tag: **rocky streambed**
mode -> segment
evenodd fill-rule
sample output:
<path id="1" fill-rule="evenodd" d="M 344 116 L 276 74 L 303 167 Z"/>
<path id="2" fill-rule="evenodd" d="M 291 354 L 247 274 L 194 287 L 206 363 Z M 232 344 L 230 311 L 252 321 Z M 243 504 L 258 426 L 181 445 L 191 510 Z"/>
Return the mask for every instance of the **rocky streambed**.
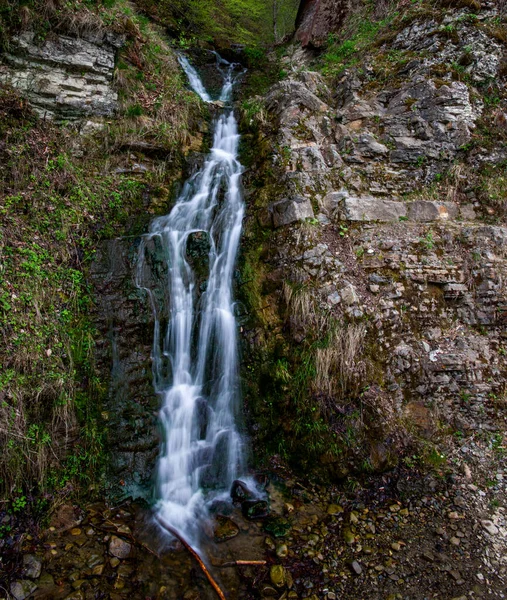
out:
<path id="1" fill-rule="evenodd" d="M 498 452 L 475 440 L 456 446 L 446 468 L 424 476 L 408 465 L 360 482 L 347 481 L 347 485 L 327 487 L 300 483 L 285 471 L 272 474 L 268 488 L 271 516 L 254 520 L 245 519 L 238 503 L 230 511 L 221 506 L 205 531 L 202 551 L 212 572 L 228 598 L 333 599 L 337 598 L 408 599 L 438 598 L 451 599 L 504 597 L 506 571 L 507 519 L 504 508 L 507 481 Z M 150 510 L 129 500 L 113 508 L 99 502 L 82 508 L 65 503 L 56 510 L 48 527 L 36 535 L 27 533 L 3 539 L 4 569 L 3 597 L 76 600 L 95 599 L 210 599 L 216 596 L 200 569 L 179 542 L 168 543 L 153 523 Z"/>

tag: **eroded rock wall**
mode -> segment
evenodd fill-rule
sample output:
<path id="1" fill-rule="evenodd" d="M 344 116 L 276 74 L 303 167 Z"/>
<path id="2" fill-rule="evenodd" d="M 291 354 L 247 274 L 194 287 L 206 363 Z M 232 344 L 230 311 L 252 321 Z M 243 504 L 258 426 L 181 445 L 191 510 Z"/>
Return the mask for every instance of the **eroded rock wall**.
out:
<path id="1" fill-rule="evenodd" d="M 55 118 L 69 120 L 96 115 L 104 117 L 111 117 L 117 109 L 118 95 L 112 84 L 116 51 L 123 45 L 124 38 L 110 32 L 96 35 L 87 39 L 56 35 L 41 43 L 37 43 L 34 32 L 25 32 L 10 40 L 9 50 L 0 57 L 0 82 L 7 83 L 21 91 L 29 100 L 41 117 L 51 119 Z"/>
<path id="2" fill-rule="evenodd" d="M 330 34 L 339 30 L 352 6 L 359 4 L 359 0 L 302 0 L 299 9 L 296 22 L 296 39 L 301 42 L 303 46 L 313 45 L 317 47 L 323 44 Z"/>
<path id="3" fill-rule="evenodd" d="M 287 436 L 307 459 L 312 450 L 329 475 L 344 473 L 347 453 L 351 470 L 365 462 L 382 468 L 409 443 L 408 430 L 434 443 L 441 427 L 460 432 L 495 431 L 500 422 L 507 380 L 505 324 L 507 300 L 506 214 L 501 182 L 506 159 L 501 108 L 492 109 L 484 95 L 484 82 L 497 81 L 499 98 L 504 88 L 503 47 L 483 26 L 496 17 L 495 10 L 484 11 L 476 21 L 466 10 L 450 12 L 442 22 L 420 19 L 401 31 L 379 54 L 368 56 L 329 87 L 319 74 L 296 68 L 290 78 L 276 85 L 267 96 L 260 125 L 262 143 L 272 135 L 276 140 L 258 163 L 257 178 L 269 175 L 252 196 L 250 230 L 274 228 L 258 252 L 265 270 L 258 284 L 258 323 L 268 323 L 278 341 L 271 345 L 255 326 L 247 334 L 250 344 L 259 351 L 258 377 L 268 376 L 261 362 L 273 351 L 272 378 L 279 378 L 278 387 L 261 387 L 261 395 L 273 393 L 273 399 L 257 404 L 257 419 L 278 406 Z M 348 365 L 336 367 L 346 348 L 328 324 L 349 336 L 365 333 Z M 323 434 L 319 426 L 327 421 L 330 444 L 346 440 L 336 455 L 310 445 Z M 395 52 L 401 61 L 389 77 L 379 77 L 382 52 Z M 362 381 L 344 392 L 325 383 L 335 377 L 343 382 L 348 370 Z M 307 385 L 306 402 L 293 403 L 302 386 Z M 456 72 L 450 67 L 467 54 L 466 66 Z M 349 428 L 361 450 L 351 450 Z M 289 424 L 286 411 L 293 411 L 293 425 Z M 328 351 L 335 343 L 338 353 Z"/>

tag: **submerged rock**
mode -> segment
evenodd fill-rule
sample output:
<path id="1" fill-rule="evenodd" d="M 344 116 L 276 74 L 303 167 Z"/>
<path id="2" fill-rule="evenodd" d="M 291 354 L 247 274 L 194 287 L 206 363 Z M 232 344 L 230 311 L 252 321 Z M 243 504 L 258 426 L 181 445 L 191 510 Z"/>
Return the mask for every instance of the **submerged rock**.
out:
<path id="1" fill-rule="evenodd" d="M 264 518 L 269 515 L 269 506 L 267 502 L 262 500 L 245 500 L 241 506 L 243 515 L 247 518 L 252 520 Z"/>
<path id="2" fill-rule="evenodd" d="M 269 533 L 275 537 L 284 537 L 289 531 L 291 527 L 290 522 L 286 518 L 273 516 L 274 517 L 269 518 L 264 525 L 264 530 Z"/>
<path id="3" fill-rule="evenodd" d="M 132 547 L 129 543 L 116 536 L 112 536 L 111 540 L 109 544 L 109 552 L 115 557 L 120 559 L 124 559 L 128 557 L 131 551 Z"/>
<path id="4" fill-rule="evenodd" d="M 226 541 L 233 538 L 237 536 L 239 532 L 239 528 L 237 524 L 229 518 L 224 516 L 216 516 L 216 522 L 213 533 L 214 540 L 218 543 Z"/>

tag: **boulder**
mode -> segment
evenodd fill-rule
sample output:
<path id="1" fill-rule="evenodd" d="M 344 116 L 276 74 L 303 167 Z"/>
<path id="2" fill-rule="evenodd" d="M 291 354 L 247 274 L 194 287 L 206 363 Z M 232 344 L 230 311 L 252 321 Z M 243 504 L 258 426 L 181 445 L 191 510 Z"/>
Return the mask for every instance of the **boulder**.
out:
<path id="1" fill-rule="evenodd" d="M 408 209 L 408 216 L 410 220 L 421 222 L 428 222 L 442 220 L 455 219 L 459 213 L 459 207 L 455 204 L 450 202 L 416 201 L 409 204 Z"/>
<path id="2" fill-rule="evenodd" d="M 308 218 L 314 218 L 313 208 L 309 199 L 301 196 L 294 196 L 296 197 L 284 199 L 272 204 L 270 208 L 272 215 L 274 227 L 279 227 L 293 223 L 298 221 L 302 221 Z"/>
<path id="3" fill-rule="evenodd" d="M 400 217 L 404 218 L 407 217 L 407 206 L 405 203 L 381 199 L 369 196 L 364 196 L 360 197 L 347 197 L 342 199 L 339 207 L 339 211 L 343 220 L 363 222 L 375 221 L 386 222 L 394 222 L 399 221 Z"/>

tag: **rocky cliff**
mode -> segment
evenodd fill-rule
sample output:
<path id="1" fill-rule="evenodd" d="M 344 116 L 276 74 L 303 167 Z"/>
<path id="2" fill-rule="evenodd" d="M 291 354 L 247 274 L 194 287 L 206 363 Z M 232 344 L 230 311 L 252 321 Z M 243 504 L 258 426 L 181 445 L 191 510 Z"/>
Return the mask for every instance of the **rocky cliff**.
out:
<path id="1" fill-rule="evenodd" d="M 247 271 L 259 258 L 262 266 L 246 297 L 258 312 L 248 336 L 259 384 L 251 387 L 255 417 L 268 425 L 276 414 L 291 414 L 275 449 L 307 463 L 314 453 L 314 468 L 339 479 L 350 470 L 384 469 L 419 444 L 419 457 L 441 442 L 443 432 L 472 437 L 486 435 L 492 439 L 502 426 L 507 370 L 505 359 L 506 289 L 505 221 L 504 56 L 497 8 L 489 3 L 477 14 L 468 8 L 401 19 L 386 38 L 350 61 L 356 63 L 327 81 L 310 67 L 299 67 L 303 54 L 297 49 L 285 59 L 289 77 L 272 88 L 249 121 L 260 148 L 249 182 L 253 187 L 245 257 Z"/>

